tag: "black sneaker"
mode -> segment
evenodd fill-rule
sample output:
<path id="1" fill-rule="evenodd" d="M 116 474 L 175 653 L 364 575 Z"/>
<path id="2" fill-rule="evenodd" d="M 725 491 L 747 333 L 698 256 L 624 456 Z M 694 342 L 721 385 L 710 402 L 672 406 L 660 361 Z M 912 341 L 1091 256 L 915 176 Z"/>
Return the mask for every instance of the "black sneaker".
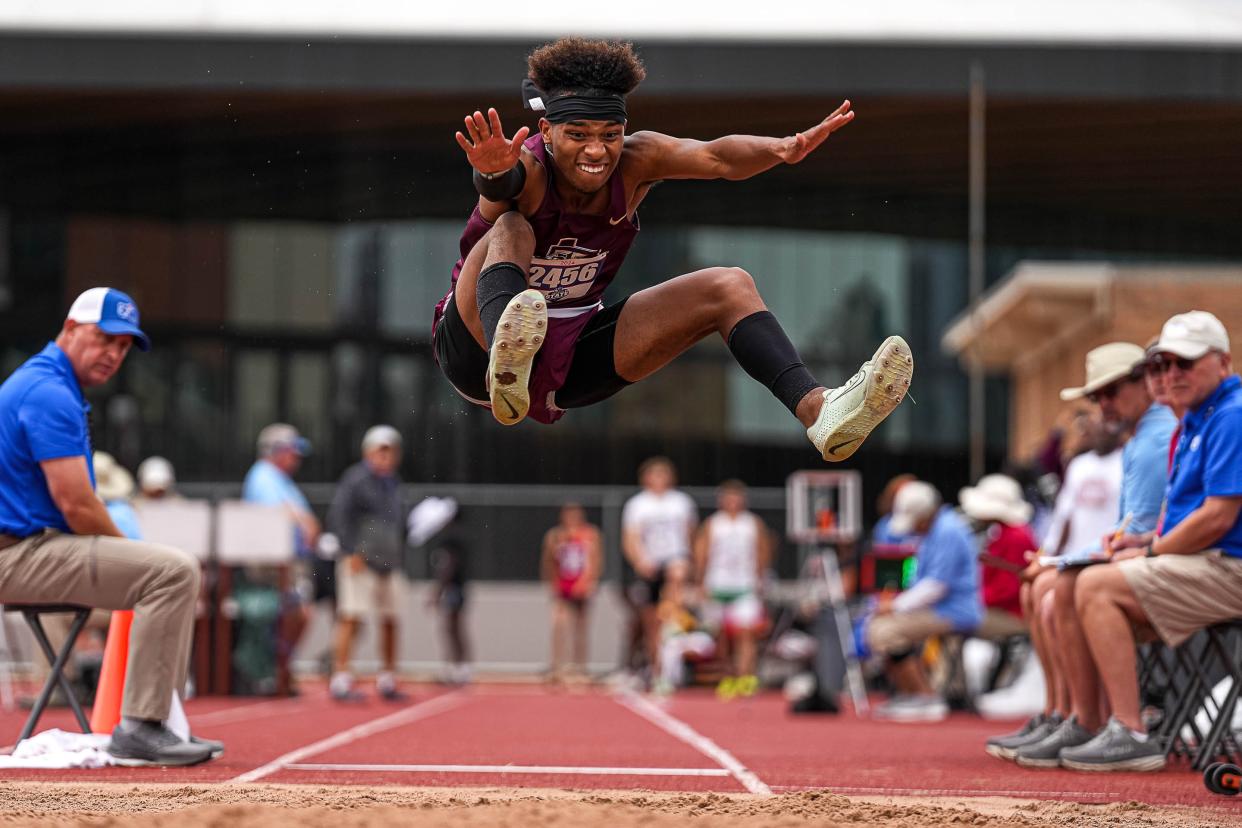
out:
<path id="1" fill-rule="evenodd" d="M 1036 742 L 1044 738 L 1059 726 L 1063 720 L 1058 713 L 1049 715 L 1040 713 L 1028 720 L 1018 731 L 1005 735 L 989 738 L 985 745 L 986 752 L 997 758 L 1009 760 L 1014 759 L 1016 748 Z"/>
<path id="2" fill-rule="evenodd" d="M 1159 741 L 1150 736 L 1144 741 L 1139 741 L 1128 727 L 1115 718 L 1111 718 L 1105 728 L 1091 740 L 1080 746 L 1064 749 L 1061 754 L 1061 766 L 1077 770 L 1090 771 L 1153 771 L 1162 769 L 1166 763 L 1166 753 Z"/>
<path id="3" fill-rule="evenodd" d="M 186 766 L 201 763 L 211 758 L 212 750 L 207 746 L 183 741 L 164 725 L 146 722 L 131 724 L 123 722 L 114 729 L 107 750 L 120 765 L 131 766 L 157 765 L 166 766 Z"/>
<path id="4" fill-rule="evenodd" d="M 1075 747 L 1086 743 L 1094 737 L 1094 733 L 1079 725 L 1076 716 L 1071 716 L 1041 740 L 1018 747 L 1013 755 L 1017 764 L 1024 767 L 1059 767 L 1061 751 L 1066 748 Z"/>
<path id="5" fill-rule="evenodd" d="M 799 714 L 816 713 L 839 714 L 839 707 L 835 700 L 825 696 L 818 692 L 814 692 L 794 702 L 790 708 L 790 712 Z"/>

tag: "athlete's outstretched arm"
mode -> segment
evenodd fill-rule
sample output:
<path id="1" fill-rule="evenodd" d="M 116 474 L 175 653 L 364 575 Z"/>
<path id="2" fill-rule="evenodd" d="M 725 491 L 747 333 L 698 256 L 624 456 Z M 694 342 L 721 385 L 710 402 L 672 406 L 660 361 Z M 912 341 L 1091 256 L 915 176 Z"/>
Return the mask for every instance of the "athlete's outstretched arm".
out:
<path id="1" fill-rule="evenodd" d="M 653 181 L 665 179 L 714 179 L 743 180 L 783 163 L 795 165 L 820 146 L 832 133 L 850 123 L 855 115 L 847 99 L 833 112 L 811 128 L 783 138 L 743 135 L 730 135 L 707 142 L 688 139 L 681 139 L 652 132 L 635 133 L 627 142 L 627 150 L 636 150 L 636 164 L 644 180 Z"/>

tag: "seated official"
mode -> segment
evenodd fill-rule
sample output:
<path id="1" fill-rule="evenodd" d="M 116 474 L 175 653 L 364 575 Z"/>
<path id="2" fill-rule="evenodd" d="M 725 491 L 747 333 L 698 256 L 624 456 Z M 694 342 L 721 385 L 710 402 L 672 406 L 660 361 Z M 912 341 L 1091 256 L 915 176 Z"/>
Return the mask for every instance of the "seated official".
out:
<path id="1" fill-rule="evenodd" d="M 1228 335 L 1219 320 L 1208 312 L 1194 311 L 1170 317 L 1152 351 L 1174 408 L 1185 411 L 1166 498 L 1167 507 L 1161 534 L 1126 535 L 1110 544 L 1114 564 L 1089 567 L 1079 576 L 1074 603 L 1114 716 L 1092 741 L 1060 751 L 1061 765 L 1078 770 L 1156 770 L 1165 766 L 1165 748 L 1148 734 L 1141 719 L 1136 663 L 1134 626 L 1153 630 L 1168 646 L 1179 646 L 1200 628 L 1242 616 L 1242 384 L 1232 368 Z"/>
<path id="2" fill-rule="evenodd" d="M 873 615 L 864 626 L 864 638 L 869 650 L 888 657 L 888 670 L 897 694 L 875 711 L 875 717 L 901 721 L 935 721 L 947 717 L 948 709 L 945 701 L 933 693 L 917 652 L 928 638 L 953 632 L 971 633 L 982 620 L 974 539 L 964 519 L 948 507 L 942 506 L 940 495 L 932 485 L 922 481 L 911 481 L 902 486 L 895 496 L 890 528 L 900 536 L 913 535 L 917 540 L 917 576 L 909 589 L 893 598 L 882 594 Z"/>
<path id="3" fill-rule="evenodd" d="M 71 604 L 114 610 L 134 610 L 120 724 L 115 728 L 108 751 L 124 764 L 190 765 L 207 760 L 219 745 L 182 740 L 165 726 L 174 693 L 185 686 L 200 577 L 199 563 L 180 549 L 125 539 L 96 493 L 84 388 L 105 384 L 119 369 L 133 344 L 146 351 L 150 343 L 139 327 L 139 311 L 128 295 L 109 288 L 92 288 L 76 299 L 56 340 L 25 362 L 0 387 L 0 603 Z"/>

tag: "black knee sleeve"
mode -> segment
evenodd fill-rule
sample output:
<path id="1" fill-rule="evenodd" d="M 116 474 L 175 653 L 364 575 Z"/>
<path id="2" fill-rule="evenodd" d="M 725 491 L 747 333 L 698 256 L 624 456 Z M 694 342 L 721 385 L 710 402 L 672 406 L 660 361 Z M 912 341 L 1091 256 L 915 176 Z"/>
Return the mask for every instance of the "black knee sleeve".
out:
<path id="1" fill-rule="evenodd" d="M 476 303 L 483 329 L 485 344 L 490 349 L 501 314 L 511 298 L 527 288 L 526 271 L 513 262 L 497 262 L 480 271 L 476 285 Z"/>
<path id="2" fill-rule="evenodd" d="M 797 405 L 807 393 L 820 385 L 802 362 L 795 348 L 772 313 L 766 310 L 754 313 L 740 320 L 729 334 L 728 345 L 739 365 L 753 378 L 769 389 L 792 413 L 796 412 Z"/>

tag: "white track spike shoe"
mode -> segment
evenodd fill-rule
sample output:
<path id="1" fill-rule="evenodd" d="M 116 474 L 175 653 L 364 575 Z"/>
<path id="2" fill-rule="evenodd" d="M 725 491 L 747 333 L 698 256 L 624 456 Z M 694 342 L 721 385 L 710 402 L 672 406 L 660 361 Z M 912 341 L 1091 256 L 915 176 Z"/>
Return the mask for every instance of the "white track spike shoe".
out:
<path id="1" fill-rule="evenodd" d="M 487 379 L 493 416 L 503 425 L 515 425 L 526 417 L 530 406 L 529 382 L 532 363 L 547 334 L 548 320 L 546 300 L 540 292 L 534 289 L 527 289 L 516 295 L 507 305 L 500 317 L 490 353 Z"/>
<path id="2" fill-rule="evenodd" d="M 892 336 L 885 340 L 875 353 L 845 385 L 825 392 L 820 412 L 815 422 L 807 431 L 808 437 L 827 462 L 838 462 L 849 458 L 878 424 L 886 418 L 903 399 L 910 386 L 913 372 L 913 360 L 909 346 L 900 336 Z"/>

